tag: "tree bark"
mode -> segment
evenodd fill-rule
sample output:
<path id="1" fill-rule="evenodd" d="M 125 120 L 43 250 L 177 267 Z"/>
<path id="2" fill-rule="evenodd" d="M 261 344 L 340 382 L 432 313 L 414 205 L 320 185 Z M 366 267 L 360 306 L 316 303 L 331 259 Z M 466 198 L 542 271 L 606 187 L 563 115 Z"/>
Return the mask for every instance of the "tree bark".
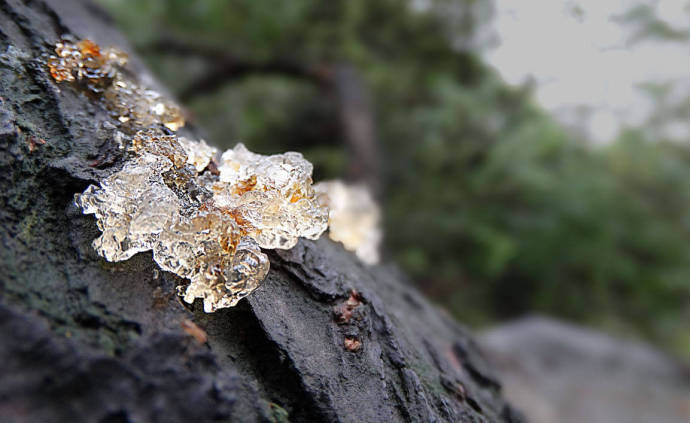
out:
<path id="1" fill-rule="evenodd" d="M 175 286 L 182 282 L 176 275 L 158 271 L 150 254 L 139 254 L 126 262 L 108 263 L 96 255 L 90 243 L 99 233 L 93 217 L 82 215 L 73 203 L 73 195 L 113 172 L 122 164 L 122 156 L 111 136 L 113 121 L 101 104 L 69 85 L 56 85 L 39 59 L 64 33 L 128 49 L 127 44 L 105 13 L 90 3 L 78 0 L 0 0 L 0 259 L 0 422 L 188 422 L 225 421 L 359 422 L 420 421 L 521 421 L 500 395 L 500 386 L 467 332 L 424 299 L 393 266 L 365 267 L 343 248 L 323 237 L 317 242 L 302 241 L 293 250 L 271 252 L 271 272 L 261 287 L 236 307 L 205 315 L 199 303 L 186 308 L 175 295 Z M 336 312 L 355 290 L 361 300 L 347 320 Z M 152 84 L 156 84 L 133 54 L 132 69 Z M 358 340 L 359 347 L 345 340 Z"/>

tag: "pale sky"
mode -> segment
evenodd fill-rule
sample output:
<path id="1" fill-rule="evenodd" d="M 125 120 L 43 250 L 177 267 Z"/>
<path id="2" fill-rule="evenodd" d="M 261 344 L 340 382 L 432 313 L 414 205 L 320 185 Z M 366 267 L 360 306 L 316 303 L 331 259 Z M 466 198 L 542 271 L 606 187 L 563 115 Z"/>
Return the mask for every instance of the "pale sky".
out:
<path id="1" fill-rule="evenodd" d="M 636 86 L 645 81 L 679 81 L 679 95 L 685 94 L 690 84 L 690 44 L 649 41 L 625 47 L 631 30 L 611 20 L 637 4 L 654 5 L 658 16 L 676 28 L 690 27 L 690 11 L 687 6 L 687 0 L 495 0 L 496 14 L 493 26 L 500 40 L 499 45 L 485 52 L 484 58 L 494 66 L 508 83 L 520 84 L 532 77 L 536 83 L 536 96 L 539 103 L 565 123 L 583 128 L 595 142 L 604 143 L 610 141 L 624 124 L 636 125 L 642 123 L 651 111 L 651 104 Z M 669 122 L 667 130 L 669 136 L 690 139 L 690 122 Z M 590 109 L 591 114 L 581 112 Z"/>

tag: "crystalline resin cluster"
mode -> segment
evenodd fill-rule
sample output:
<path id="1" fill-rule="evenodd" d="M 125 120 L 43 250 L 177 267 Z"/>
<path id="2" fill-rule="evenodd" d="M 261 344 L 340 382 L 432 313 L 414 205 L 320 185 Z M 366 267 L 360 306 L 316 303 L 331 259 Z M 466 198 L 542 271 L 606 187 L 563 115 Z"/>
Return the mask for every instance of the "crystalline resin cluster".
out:
<path id="1" fill-rule="evenodd" d="M 74 43 L 65 39 L 56 45 L 55 54 L 47 59 L 47 66 L 55 81 L 77 83 L 100 98 L 122 126 L 127 158 L 122 169 L 75 196 L 75 202 L 85 214 L 94 214 L 102 234 L 92 242 L 97 253 L 109 261 L 123 261 L 140 252 L 152 250 L 154 259 L 161 269 L 174 273 L 191 281 L 179 290 L 187 303 L 201 297 L 206 313 L 232 306 L 259 286 L 269 270 L 269 260 L 261 249 L 292 248 L 300 237 L 316 239 L 326 230 L 328 222 L 328 210 L 317 201 L 312 185 L 312 165 L 297 152 L 268 156 L 251 153 L 241 144 L 223 154 L 218 165 L 216 161 L 219 152 L 206 144 L 162 132 L 161 125 L 175 131 L 184 124 L 178 107 L 160 95 L 126 78 L 120 68 L 126 63 L 126 56 L 115 49 L 102 50 L 89 40 Z"/>
<path id="2" fill-rule="evenodd" d="M 292 248 L 300 236 L 316 240 L 327 228 L 328 210 L 317 202 L 311 184 L 312 166 L 298 152 L 264 157 L 250 152 L 241 144 L 224 153 L 218 176 L 204 170 L 216 151 L 207 145 L 151 130 L 136 133 L 129 147 L 132 157 L 122 169 L 102 181 L 99 186 L 92 185 L 76 197 L 76 203 L 87 214 L 94 214 L 102 234 L 93 242 L 97 252 L 109 261 L 126 260 L 138 252 L 152 250 L 154 259 L 163 270 L 172 272 L 191 281 L 182 294 L 187 303 L 202 297 L 206 312 L 232 306 L 259 286 L 268 272 L 269 261 L 261 249 Z"/>
<path id="3" fill-rule="evenodd" d="M 366 187 L 359 185 L 347 185 L 340 181 L 325 181 L 314 185 L 320 204 L 329 208 L 329 236 L 332 240 L 341 242 L 347 250 L 354 251 L 360 260 L 368 264 L 376 264 L 379 260 L 379 247 L 382 236 L 380 225 L 381 214 L 377 204 Z"/>

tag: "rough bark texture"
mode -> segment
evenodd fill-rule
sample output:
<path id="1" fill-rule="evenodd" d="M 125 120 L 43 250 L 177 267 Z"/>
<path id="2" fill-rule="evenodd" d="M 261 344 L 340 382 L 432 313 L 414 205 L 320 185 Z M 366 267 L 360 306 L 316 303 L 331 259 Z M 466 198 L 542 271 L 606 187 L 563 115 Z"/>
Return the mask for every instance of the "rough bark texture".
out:
<path id="1" fill-rule="evenodd" d="M 121 166 L 121 155 L 110 138 L 113 124 L 102 105 L 69 85 L 55 85 L 38 59 L 64 32 L 93 39 L 100 44 L 129 48 L 105 14 L 91 4 L 76 0 L 28 1 L 0 0 L 0 272 L 0 422 L 77 422 L 336 421 L 348 422 L 401 421 L 519 421 L 502 397 L 498 383 L 466 331 L 426 302 L 393 267 L 364 268 L 351 254 L 324 238 L 316 242 L 301 242 L 293 251 L 271 252 L 271 272 L 261 288 L 234 308 L 204 315 L 199 303 L 186 308 L 175 294 L 175 286 L 183 282 L 171 273 L 159 272 L 150 254 L 140 254 L 123 263 L 107 263 L 95 254 L 90 243 L 98 234 L 94 218 L 82 215 L 72 203 L 73 195 Z M 338 323 L 334 310 L 356 289 L 363 299 L 348 323 Z M 193 321 L 208 333 L 208 343 L 202 343 L 182 328 L 184 321 Z M 346 336 L 362 341 L 359 351 L 345 349 Z M 132 68 L 147 80 L 146 71 L 135 59 Z"/>

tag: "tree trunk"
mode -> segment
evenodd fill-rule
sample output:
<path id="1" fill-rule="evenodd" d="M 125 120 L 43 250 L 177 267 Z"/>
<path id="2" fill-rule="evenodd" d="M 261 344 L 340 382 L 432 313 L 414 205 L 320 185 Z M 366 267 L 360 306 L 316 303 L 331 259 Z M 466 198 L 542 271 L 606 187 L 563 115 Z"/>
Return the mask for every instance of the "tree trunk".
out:
<path id="1" fill-rule="evenodd" d="M 182 282 L 176 275 L 159 271 L 150 254 L 139 254 L 124 263 L 108 263 L 96 255 L 90 243 L 99 234 L 94 217 L 83 215 L 73 204 L 73 195 L 113 172 L 122 164 L 122 155 L 112 139 L 112 119 L 100 103 L 67 84 L 56 85 L 38 58 L 48 52 L 62 33 L 129 49 L 107 15 L 89 2 L 77 0 L 0 0 L 0 249 L 0 422 L 119 422 L 302 421 L 354 422 L 395 421 L 520 421 L 500 394 L 500 387 L 466 331 L 427 302 L 394 267 L 365 267 L 343 248 L 323 237 L 317 242 L 302 241 L 293 250 L 271 252 L 271 272 L 261 287 L 236 307 L 205 315 L 199 303 L 185 308 L 175 293 L 175 286 Z M 361 300 L 349 320 L 335 312 L 355 291 Z M 139 61 L 133 56 L 132 69 L 155 84 Z"/>

